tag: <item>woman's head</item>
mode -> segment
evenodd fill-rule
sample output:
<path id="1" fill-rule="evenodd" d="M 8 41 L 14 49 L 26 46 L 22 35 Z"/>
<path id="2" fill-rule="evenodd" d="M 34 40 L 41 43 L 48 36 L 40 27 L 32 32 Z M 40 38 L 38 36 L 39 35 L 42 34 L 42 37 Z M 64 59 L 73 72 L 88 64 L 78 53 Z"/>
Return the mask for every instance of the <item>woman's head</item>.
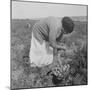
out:
<path id="1" fill-rule="evenodd" d="M 66 33 L 67 34 L 72 32 L 74 28 L 74 24 L 73 20 L 69 17 L 63 17 L 62 20 L 62 25 L 64 33 Z"/>

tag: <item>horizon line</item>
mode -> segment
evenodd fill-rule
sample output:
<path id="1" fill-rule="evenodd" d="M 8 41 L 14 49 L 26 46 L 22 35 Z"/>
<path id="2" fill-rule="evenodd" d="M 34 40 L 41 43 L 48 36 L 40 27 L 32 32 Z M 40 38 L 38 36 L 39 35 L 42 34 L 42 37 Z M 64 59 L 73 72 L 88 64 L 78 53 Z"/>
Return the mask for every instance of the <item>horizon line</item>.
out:
<path id="1" fill-rule="evenodd" d="M 47 17 L 43 17 L 33 18 L 35 17 L 30 18 L 26 17 L 28 18 L 10 18 L 13 19 L 42 19 L 48 17 L 57 17 L 55 16 L 45 16 Z M 80 15 L 78 16 L 67 16 L 70 17 L 89 17 L 86 15 Z M 59 17 L 57 18 L 62 18 L 63 16 Z"/>

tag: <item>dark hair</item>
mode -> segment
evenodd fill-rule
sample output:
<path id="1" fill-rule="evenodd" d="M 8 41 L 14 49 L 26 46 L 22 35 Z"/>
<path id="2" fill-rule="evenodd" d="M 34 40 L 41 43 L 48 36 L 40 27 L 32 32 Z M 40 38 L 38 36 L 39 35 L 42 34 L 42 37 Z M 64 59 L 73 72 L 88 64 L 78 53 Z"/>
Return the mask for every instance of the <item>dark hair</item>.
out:
<path id="1" fill-rule="evenodd" d="M 62 25 L 66 33 L 71 33 L 72 32 L 74 27 L 74 23 L 70 17 L 63 17 L 62 20 Z"/>

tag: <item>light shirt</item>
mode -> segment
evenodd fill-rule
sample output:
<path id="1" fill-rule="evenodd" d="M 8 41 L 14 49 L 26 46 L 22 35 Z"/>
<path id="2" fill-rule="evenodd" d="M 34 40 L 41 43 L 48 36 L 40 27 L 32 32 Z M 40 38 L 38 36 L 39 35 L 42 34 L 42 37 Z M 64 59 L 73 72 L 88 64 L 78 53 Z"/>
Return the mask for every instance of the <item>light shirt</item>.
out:
<path id="1" fill-rule="evenodd" d="M 32 31 L 35 38 L 42 44 L 43 42 L 43 40 L 48 41 L 55 41 L 58 36 L 60 35 L 62 26 L 61 22 L 61 18 L 51 17 L 46 18 L 42 19 L 36 23 L 35 24 L 33 27 L 33 31 Z"/>

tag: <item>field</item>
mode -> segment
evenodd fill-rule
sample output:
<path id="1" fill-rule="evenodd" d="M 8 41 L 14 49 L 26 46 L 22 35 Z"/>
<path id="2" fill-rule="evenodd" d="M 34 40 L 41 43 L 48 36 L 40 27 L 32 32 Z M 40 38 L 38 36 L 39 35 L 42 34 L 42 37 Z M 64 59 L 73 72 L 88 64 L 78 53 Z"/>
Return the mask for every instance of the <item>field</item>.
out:
<path id="1" fill-rule="evenodd" d="M 80 85 L 87 85 L 87 21 L 85 20 L 79 20 L 74 21 L 75 25 L 74 31 L 71 35 L 65 36 L 61 41 L 67 45 L 67 51 L 61 53 L 62 65 L 62 70 L 60 70 L 60 68 L 59 66 L 53 67 L 52 71 L 51 68 L 48 66 L 47 66 L 40 68 L 38 67 L 34 68 L 30 67 L 29 59 L 28 55 L 29 55 L 30 46 L 30 42 L 31 38 L 32 28 L 36 21 L 37 22 L 39 21 L 37 20 L 23 19 L 21 20 L 17 19 L 13 19 L 11 22 L 11 87 L 12 89 L 25 88 L 45 87 L 56 86 L 63 86 Z M 54 74 L 56 71 L 54 70 L 55 68 L 63 72 L 59 72 L 59 77 L 54 75 Z M 51 74 L 49 73 L 54 72 Z M 28 25 L 29 23 L 30 25 L 30 26 Z M 65 68 L 66 66 L 66 70 Z M 67 68 L 68 66 L 68 70 Z"/>

